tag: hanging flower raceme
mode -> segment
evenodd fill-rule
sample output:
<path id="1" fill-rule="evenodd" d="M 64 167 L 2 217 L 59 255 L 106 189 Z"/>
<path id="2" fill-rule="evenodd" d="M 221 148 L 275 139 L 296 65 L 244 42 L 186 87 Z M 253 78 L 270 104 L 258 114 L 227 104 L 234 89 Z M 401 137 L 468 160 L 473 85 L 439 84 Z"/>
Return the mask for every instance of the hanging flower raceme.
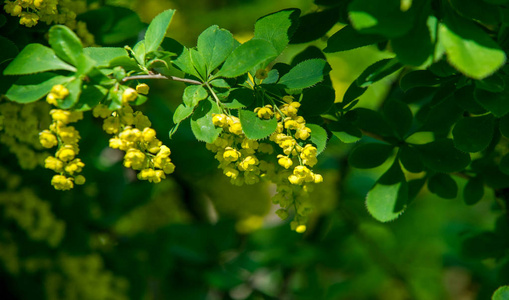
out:
<path id="1" fill-rule="evenodd" d="M 39 139 L 42 146 L 49 149 L 57 146 L 57 150 L 54 156 L 50 156 L 45 159 L 45 168 L 52 170 L 59 174 L 53 176 L 51 183 L 56 190 L 68 190 L 73 188 L 75 183 L 80 185 L 85 183 L 85 177 L 80 174 L 85 164 L 76 156 L 80 153 L 78 143 L 80 139 L 79 132 L 72 126 L 68 125 L 84 118 L 82 112 L 59 109 L 52 109 L 50 112 L 52 122 L 48 129 L 42 131 L 39 135 Z M 46 98 L 47 102 L 56 106 L 58 100 L 62 100 L 69 95 L 68 89 L 61 85 L 55 85 Z"/>
<path id="2" fill-rule="evenodd" d="M 276 194 L 273 199 L 274 203 L 282 207 L 276 212 L 283 220 L 289 216 L 288 209 L 294 206 L 296 214 L 291 224 L 292 229 L 301 232 L 305 232 L 307 220 L 312 208 L 308 195 L 312 188 L 312 184 L 323 182 L 323 177 L 313 172 L 312 168 L 317 162 L 317 148 L 309 140 L 311 132 L 302 116 L 298 116 L 299 102 L 293 101 L 293 96 L 285 96 L 283 99 L 286 103 L 278 107 L 270 105 L 256 108 L 254 111 L 260 119 L 268 120 L 274 117 L 278 120 L 277 129 L 267 140 L 259 141 L 249 139 L 245 136 L 239 119 L 235 116 L 224 114 L 214 114 L 212 120 L 214 125 L 223 129 L 218 138 L 212 143 L 207 144 L 207 148 L 216 154 L 215 158 L 220 162 L 219 166 L 234 185 L 253 184 L 265 179 L 276 184 Z"/>
<path id="3" fill-rule="evenodd" d="M 106 133 L 114 135 L 109 141 L 110 148 L 122 150 L 126 153 L 124 157 L 124 166 L 140 172 L 136 176 L 141 180 L 146 180 L 150 182 L 158 183 L 169 174 L 173 173 L 175 167 L 170 158 L 171 151 L 167 146 L 163 145 L 161 141 L 156 138 L 156 131 L 150 127 L 151 123 L 149 119 L 139 111 L 134 112 L 132 108 L 128 103 L 136 100 L 138 94 L 137 90 L 148 93 L 148 86 L 139 84 L 136 90 L 131 88 L 126 89 L 122 94 L 123 106 L 119 110 L 112 111 L 102 104 L 97 105 L 93 111 L 94 117 L 99 117 L 104 119 L 103 128 Z"/>

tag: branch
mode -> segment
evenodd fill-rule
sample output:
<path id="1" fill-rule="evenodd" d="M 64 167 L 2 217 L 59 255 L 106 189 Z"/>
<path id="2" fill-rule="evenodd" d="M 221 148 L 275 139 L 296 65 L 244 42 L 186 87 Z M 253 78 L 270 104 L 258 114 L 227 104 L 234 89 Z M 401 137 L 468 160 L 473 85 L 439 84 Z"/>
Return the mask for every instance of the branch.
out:
<path id="1" fill-rule="evenodd" d="M 166 76 L 159 74 L 151 74 L 147 75 L 142 75 L 128 76 L 122 79 L 123 83 L 124 82 L 131 80 L 146 79 L 161 79 L 177 81 L 193 84 L 197 85 L 201 85 L 203 84 L 202 82 L 190 79 L 182 78 L 174 76 Z"/>

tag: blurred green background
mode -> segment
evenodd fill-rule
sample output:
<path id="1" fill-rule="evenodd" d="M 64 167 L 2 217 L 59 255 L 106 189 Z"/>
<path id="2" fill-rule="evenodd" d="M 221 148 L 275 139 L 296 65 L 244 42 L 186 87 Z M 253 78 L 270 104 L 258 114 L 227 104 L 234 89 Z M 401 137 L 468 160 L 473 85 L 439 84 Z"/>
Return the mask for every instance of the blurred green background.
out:
<path id="1" fill-rule="evenodd" d="M 151 83 L 150 100 L 140 108 L 149 116 L 161 140 L 172 149 L 172 159 L 177 167 L 176 173 L 158 185 L 135 181 L 132 173 L 123 168 L 118 153 L 107 149 L 108 136 L 101 132 L 101 124 L 89 116 L 77 125 L 82 137 L 81 143 L 87 184 L 67 193 L 53 191 L 49 183 L 50 172 L 46 170 L 22 171 L 5 147 L 0 147 L 0 290 L 4 299 L 385 299 L 488 299 L 497 285 L 497 275 L 509 273 L 508 264 L 501 268 L 493 260 L 477 256 L 464 239 L 474 234 L 494 229 L 499 213 L 491 207 L 495 196 L 488 194 L 475 206 L 464 205 L 461 193 L 457 199 L 444 200 L 423 191 L 402 216 L 391 223 L 379 223 L 370 216 L 364 205 L 366 193 L 390 164 L 368 171 L 349 168 L 346 159 L 351 147 L 332 137 L 325 152 L 319 156 L 318 173 L 323 174 L 324 182 L 312 195 L 317 208 L 305 235 L 292 232 L 287 222 L 279 220 L 269 199 L 275 187 L 262 183 L 253 186 L 235 187 L 217 170 L 217 163 L 204 144 L 195 140 L 188 126 L 184 123 L 172 140 L 168 138 L 173 111 L 179 103 L 184 84 L 159 81 Z M 241 42 L 251 38 L 254 22 L 261 16 L 287 7 L 298 7 L 305 14 L 319 9 L 309 0 L 203 0 L 187 1 L 145 0 L 135 1 L 119 0 L 106 3 L 131 8 L 146 23 L 164 9 L 175 8 L 177 12 L 167 35 L 192 48 L 200 32 L 214 24 L 227 29 Z M 331 75 L 339 102 L 349 84 L 371 63 L 392 56 L 371 46 L 326 56 L 332 67 Z M 392 77 L 375 84 L 361 97 L 360 106 L 376 109 L 384 99 L 396 78 Z M 310 44 L 290 46 L 280 60 L 286 62 Z M 325 42 L 318 40 L 311 44 L 323 49 Z M 61 237 L 54 237 L 62 226 L 66 229 Z M 466 183 L 461 179 L 457 179 L 460 187 Z"/>

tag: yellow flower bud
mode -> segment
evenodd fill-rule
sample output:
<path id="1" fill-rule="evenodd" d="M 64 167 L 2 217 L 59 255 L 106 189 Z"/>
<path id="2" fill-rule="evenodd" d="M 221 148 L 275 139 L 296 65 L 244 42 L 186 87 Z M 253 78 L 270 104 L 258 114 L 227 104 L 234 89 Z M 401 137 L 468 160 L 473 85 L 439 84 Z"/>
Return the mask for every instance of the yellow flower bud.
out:
<path id="1" fill-rule="evenodd" d="M 122 97 L 122 102 L 126 103 L 134 101 L 137 98 L 138 94 L 136 90 L 132 88 L 128 88 L 123 92 Z"/>
<path id="2" fill-rule="evenodd" d="M 140 94 L 141 94 L 145 95 L 149 93 L 149 86 L 147 84 L 143 83 L 142 84 L 138 84 L 136 87 L 136 91 Z"/>

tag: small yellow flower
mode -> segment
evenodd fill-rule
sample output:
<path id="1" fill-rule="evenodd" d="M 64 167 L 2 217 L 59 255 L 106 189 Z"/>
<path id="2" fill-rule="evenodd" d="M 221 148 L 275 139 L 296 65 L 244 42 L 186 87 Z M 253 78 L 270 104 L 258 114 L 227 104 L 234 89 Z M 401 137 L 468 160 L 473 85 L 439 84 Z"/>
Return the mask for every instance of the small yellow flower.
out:
<path id="1" fill-rule="evenodd" d="M 224 114 L 213 114 L 212 121 L 215 126 L 220 127 L 225 127 L 227 124 L 227 116 Z"/>
<path id="2" fill-rule="evenodd" d="M 254 110 L 254 111 L 260 119 L 267 119 L 265 120 L 271 119 L 274 115 L 274 113 L 271 105 L 267 105 L 264 107 L 259 107 Z"/>
<path id="3" fill-rule="evenodd" d="M 67 88 L 60 84 L 53 86 L 50 93 L 53 93 L 58 99 L 62 99 L 66 98 L 69 94 L 69 92 Z"/>
<path id="4" fill-rule="evenodd" d="M 45 168 L 52 170 L 58 173 L 59 173 L 63 172 L 64 164 L 61 160 L 55 157 L 51 156 L 50 156 L 45 159 Z"/>
<path id="5" fill-rule="evenodd" d="M 69 190 L 73 188 L 74 187 L 73 182 L 71 178 L 68 178 L 62 175 L 54 175 L 51 181 L 51 183 L 57 191 L 58 190 Z"/>
<path id="6" fill-rule="evenodd" d="M 290 168 L 293 164 L 293 160 L 288 157 L 280 154 L 279 156 L 278 154 L 278 164 L 282 166 L 286 169 Z"/>
<path id="7" fill-rule="evenodd" d="M 240 152 L 237 150 L 230 147 L 227 147 L 224 152 L 223 157 L 225 160 L 230 162 L 237 161 L 240 157 Z"/>
<path id="8" fill-rule="evenodd" d="M 94 107 L 93 112 L 93 116 L 96 118 L 100 117 L 102 118 L 106 118 L 111 115 L 112 111 L 108 109 L 108 107 L 102 104 L 98 104 L 98 105 Z"/>
<path id="9" fill-rule="evenodd" d="M 51 148 L 57 145 L 58 145 L 58 140 L 56 136 L 48 130 L 43 130 L 43 131 L 39 133 L 39 139 L 42 146 L 46 148 Z"/>
<path id="10" fill-rule="evenodd" d="M 76 154 L 75 148 L 71 145 L 65 145 L 59 149 L 56 154 L 57 157 L 61 160 L 65 162 L 69 161 L 74 159 Z"/>

